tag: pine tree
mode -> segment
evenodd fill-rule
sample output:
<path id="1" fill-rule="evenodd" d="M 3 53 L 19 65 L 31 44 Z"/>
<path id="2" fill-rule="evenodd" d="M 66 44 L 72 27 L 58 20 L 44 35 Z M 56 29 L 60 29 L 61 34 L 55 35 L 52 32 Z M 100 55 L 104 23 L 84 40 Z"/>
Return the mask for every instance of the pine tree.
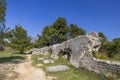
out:
<path id="1" fill-rule="evenodd" d="M 64 18 L 60 17 L 54 22 L 53 27 L 57 30 L 56 35 L 57 33 L 56 39 L 57 37 L 57 42 L 55 43 L 60 43 L 66 41 L 67 39 L 67 33 L 69 32 L 69 28 L 67 24 L 67 20 Z"/>
<path id="2" fill-rule="evenodd" d="M 5 25 L 5 19 L 6 7 L 6 0 L 0 0 L 0 45 L 3 45 L 4 43 L 3 39 L 5 35 L 4 34 L 7 29 Z"/>
<path id="3" fill-rule="evenodd" d="M 69 27 L 67 26 L 67 22 L 65 18 L 63 18 L 59 17 L 54 23 L 53 25 L 49 26 L 45 26 L 45 27 L 42 32 L 41 36 L 38 36 L 38 40 L 36 40 L 36 45 L 39 47 L 43 47 L 48 45 L 48 44 L 52 45 L 55 44 L 60 43 L 67 40 L 67 34 L 69 31 Z"/>
<path id="4" fill-rule="evenodd" d="M 6 11 L 6 0 L 0 0 L 0 22 L 4 19 Z"/>
<path id="5" fill-rule="evenodd" d="M 30 38 L 27 34 L 27 31 L 24 29 L 23 29 L 21 25 L 17 25 L 16 24 L 15 29 L 10 30 L 9 35 L 10 33 L 9 39 L 11 47 L 20 51 L 20 53 L 24 53 L 24 51 L 31 43 L 31 36 Z"/>
<path id="6" fill-rule="evenodd" d="M 80 28 L 76 25 L 74 24 L 70 24 L 70 33 L 69 31 L 70 35 L 69 34 L 70 38 L 73 38 L 79 35 L 85 35 L 86 33 L 86 31 L 84 29 Z"/>
<path id="7" fill-rule="evenodd" d="M 102 43 L 106 43 L 104 42 L 108 41 L 106 35 L 105 37 L 104 33 L 100 32 L 98 34 L 101 39 Z"/>
<path id="8" fill-rule="evenodd" d="M 4 46 L 3 48 L 4 42 L 5 32 L 7 29 L 5 25 L 5 20 L 6 6 L 6 0 L 0 0 L 0 50 L 4 50 Z"/>

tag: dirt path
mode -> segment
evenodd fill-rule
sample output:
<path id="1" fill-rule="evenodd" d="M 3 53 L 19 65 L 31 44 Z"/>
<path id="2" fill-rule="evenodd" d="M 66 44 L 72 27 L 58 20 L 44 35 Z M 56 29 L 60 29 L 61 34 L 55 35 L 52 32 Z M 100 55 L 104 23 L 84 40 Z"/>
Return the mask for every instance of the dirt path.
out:
<path id="1" fill-rule="evenodd" d="M 45 78 L 47 78 L 43 70 L 39 68 L 39 69 L 32 66 L 31 63 L 32 62 L 31 59 L 31 55 L 27 55 L 27 61 L 23 63 L 20 63 L 15 66 L 15 70 L 18 74 L 19 72 L 19 75 L 17 79 L 14 80 L 49 80 Z"/>

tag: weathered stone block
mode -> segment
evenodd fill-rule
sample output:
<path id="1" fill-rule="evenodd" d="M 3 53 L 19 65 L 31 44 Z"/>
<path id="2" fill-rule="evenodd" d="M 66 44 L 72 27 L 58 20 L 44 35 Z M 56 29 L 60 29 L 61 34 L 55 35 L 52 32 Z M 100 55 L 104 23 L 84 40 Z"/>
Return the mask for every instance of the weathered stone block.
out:
<path id="1" fill-rule="evenodd" d="M 59 66 L 54 66 L 46 67 L 46 70 L 49 72 L 56 72 L 61 71 L 65 71 L 70 69 L 68 66 L 64 65 L 57 65 Z"/>
<path id="2" fill-rule="evenodd" d="M 45 64 L 54 63 L 54 60 L 44 59 L 46 60 L 43 60 L 44 65 Z"/>

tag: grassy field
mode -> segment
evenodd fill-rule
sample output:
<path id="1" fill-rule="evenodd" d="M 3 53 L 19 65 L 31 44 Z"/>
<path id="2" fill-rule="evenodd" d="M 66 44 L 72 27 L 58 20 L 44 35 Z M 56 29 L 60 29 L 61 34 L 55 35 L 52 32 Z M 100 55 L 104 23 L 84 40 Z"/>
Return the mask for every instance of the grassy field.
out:
<path id="1" fill-rule="evenodd" d="M 57 60 L 56 59 L 54 64 L 43 64 L 42 61 L 39 61 L 36 59 L 42 57 L 49 58 L 49 55 L 44 56 L 42 55 L 33 55 L 32 57 L 33 61 L 33 65 L 36 66 L 38 64 L 42 64 L 44 65 L 40 68 L 42 68 L 46 71 L 46 75 L 48 76 L 52 76 L 57 78 L 54 80 L 109 80 L 102 74 L 98 74 L 94 72 L 81 68 L 78 69 L 70 65 L 66 59 L 62 58 L 61 58 Z M 67 71 L 59 72 L 50 73 L 45 70 L 45 67 L 57 65 L 62 65 L 62 64 L 66 65 L 70 67 L 70 70 Z"/>

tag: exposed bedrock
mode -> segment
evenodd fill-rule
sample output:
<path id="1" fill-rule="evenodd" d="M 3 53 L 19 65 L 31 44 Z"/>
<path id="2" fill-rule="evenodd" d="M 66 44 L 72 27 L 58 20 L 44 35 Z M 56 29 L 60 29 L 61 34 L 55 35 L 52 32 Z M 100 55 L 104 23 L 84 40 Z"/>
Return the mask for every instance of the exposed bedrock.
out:
<path id="1" fill-rule="evenodd" d="M 107 61 L 94 58 L 92 55 L 92 51 L 98 51 L 101 46 L 101 42 L 99 37 L 97 33 L 93 32 L 90 32 L 92 33 L 86 35 L 78 36 L 74 38 L 64 42 L 60 44 L 56 44 L 48 47 L 33 49 L 29 50 L 34 54 L 44 54 L 46 55 L 48 53 L 52 53 L 51 56 L 51 58 L 55 59 L 59 59 L 59 55 L 61 52 L 64 53 L 64 54 L 71 64 L 76 67 L 83 67 L 96 72 L 103 72 L 108 71 L 117 73 L 120 72 L 120 63 L 115 62 L 111 61 Z"/>

